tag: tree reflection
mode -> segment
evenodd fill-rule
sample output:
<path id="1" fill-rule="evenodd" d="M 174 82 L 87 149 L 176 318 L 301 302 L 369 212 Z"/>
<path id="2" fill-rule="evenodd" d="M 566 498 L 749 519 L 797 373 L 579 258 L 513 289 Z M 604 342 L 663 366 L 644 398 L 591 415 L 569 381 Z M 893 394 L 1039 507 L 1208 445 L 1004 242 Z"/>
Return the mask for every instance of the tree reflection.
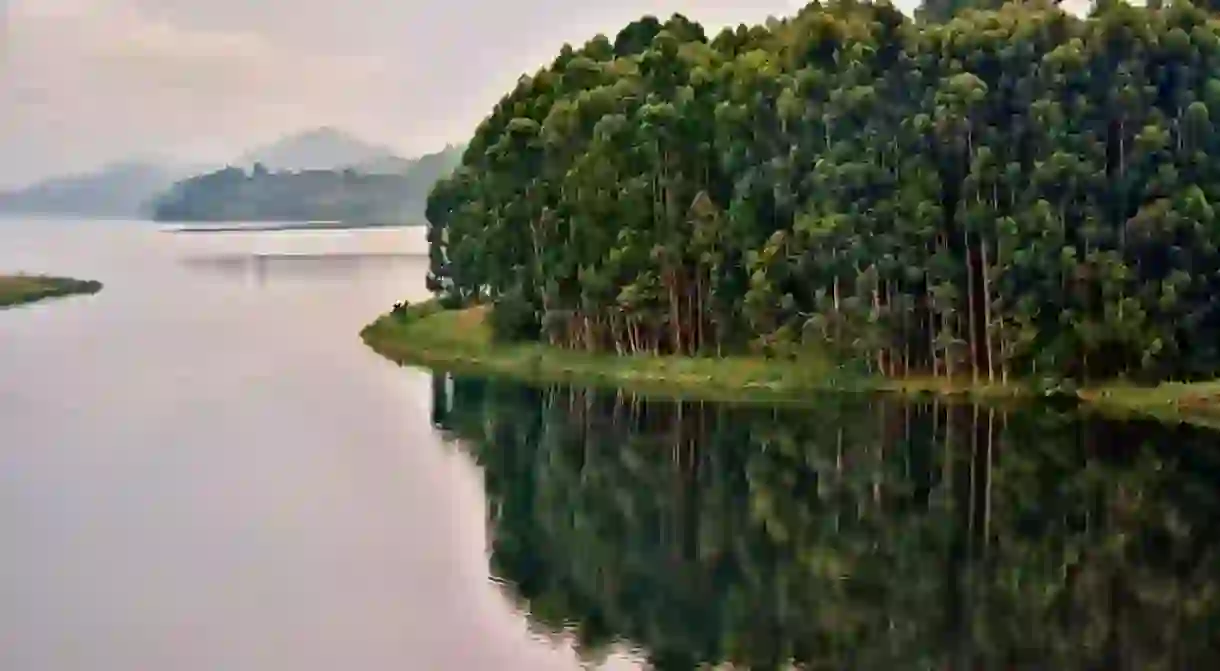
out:
<path id="1" fill-rule="evenodd" d="M 1008 410 L 841 395 L 798 407 L 760 407 L 652 400 L 612 391 L 560 387 L 537 389 L 507 383 L 436 377 L 434 419 L 484 467 L 491 532 L 492 572 L 514 591 L 538 627 L 574 635 L 590 658 L 602 656 L 616 641 L 639 647 L 657 669 L 687 669 L 719 663 L 751 668 L 1198 669 L 1220 662 L 1220 501 L 1220 440 L 1209 432 L 1144 423 L 1109 423 L 1043 407 Z"/>

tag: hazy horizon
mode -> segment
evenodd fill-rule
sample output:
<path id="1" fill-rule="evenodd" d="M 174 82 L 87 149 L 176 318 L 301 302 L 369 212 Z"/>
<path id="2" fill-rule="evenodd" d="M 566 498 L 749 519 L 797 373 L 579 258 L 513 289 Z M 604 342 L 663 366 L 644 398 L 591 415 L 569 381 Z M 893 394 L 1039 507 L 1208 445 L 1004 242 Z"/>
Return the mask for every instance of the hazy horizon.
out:
<path id="1" fill-rule="evenodd" d="M 551 62 L 564 42 L 579 45 L 601 32 L 611 38 L 625 25 L 647 14 L 665 18 L 677 12 L 703 24 L 710 34 L 728 25 L 763 23 L 768 16 L 789 16 L 808 3 L 801 0 L 622 0 L 617 3 L 584 3 L 555 0 L 523 0 L 510 4 L 468 0 L 428 3 L 387 0 L 0 0 L 0 189 L 20 187 L 50 176 L 78 174 L 126 160 L 171 160 L 184 164 L 224 164 L 250 149 L 302 131 L 329 126 L 412 158 L 467 141 L 478 123 L 519 78 Z M 1088 0 L 1066 0 L 1064 5 L 1080 13 Z M 920 0 L 895 0 L 909 15 Z"/>
<path id="2" fill-rule="evenodd" d="M 768 15 L 786 16 L 804 4 L 787 0 L 625 0 L 612 6 L 544 0 L 522 0 L 512 6 L 465 0 L 436 3 L 405 3 L 397 0 L 49 0 L 0 0 L 5 16 L 0 61 L 0 188 L 19 187 L 50 176 L 86 172 L 108 164 L 138 158 L 193 163 L 226 162 L 251 148 L 297 132 L 323 126 L 339 128 L 371 143 L 384 144 L 409 157 L 466 141 L 476 125 L 520 76 L 550 62 L 564 42 L 580 44 L 600 32 L 612 36 L 627 23 L 649 13 L 664 17 L 678 11 L 714 30 L 722 26 L 764 21 Z"/>

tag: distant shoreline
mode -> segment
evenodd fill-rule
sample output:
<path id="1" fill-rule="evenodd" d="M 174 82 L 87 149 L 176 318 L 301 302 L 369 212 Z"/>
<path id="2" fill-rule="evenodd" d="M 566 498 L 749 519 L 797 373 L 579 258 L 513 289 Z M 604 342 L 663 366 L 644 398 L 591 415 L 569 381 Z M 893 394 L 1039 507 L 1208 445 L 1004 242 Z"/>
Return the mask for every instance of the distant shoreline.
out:
<path id="1" fill-rule="evenodd" d="M 165 232 L 178 233 L 211 233 L 273 231 L 322 231 L 400 228 L 418 228 L 425 224 L 383 223 L 314 222 L 310 223 L 288 222 L 259 222 L 248 224 L 220 223 L 214 224 L 184 224 L 165 228 Z"/>
<path id="2" fill-rule="evenodd" d="M 82 294 L 94 294 L 101 290 L 102 284 L 96 281 L 37 275 L 0 275 L 0 309 L 31 303 L 50 298 Z"/>

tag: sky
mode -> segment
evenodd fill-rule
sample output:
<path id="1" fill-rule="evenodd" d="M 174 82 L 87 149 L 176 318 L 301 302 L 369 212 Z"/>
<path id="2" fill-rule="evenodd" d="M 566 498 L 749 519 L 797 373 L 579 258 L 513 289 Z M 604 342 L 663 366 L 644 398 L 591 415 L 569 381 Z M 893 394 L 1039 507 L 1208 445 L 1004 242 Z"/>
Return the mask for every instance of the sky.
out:
<path id="1" fill-rule="evenodd" d="M 135 158 L 209 164 L 231 160 L 248 149 L 303 130 L 332 125 L 411 157 L 467 140 L 476 125 L 521 76 L 549 63 L 564 43 L 581 44 L 600 32 L 612 37 L 629 22 L 649 13 L 663 18 L 679 11 L 710 29 L 793 14 L 804 0 L 0 0 L 0 188 L 22 185 L 47 176 L 89 170 L 110 162 Z M 895 4 L 911 13 L 918 0 L 896 0 Z"/>
<path id="2" fill-rule="evenodd" d="M 84 171 L 112 161 L 139 158 L 208 162 L 229 160 L 249 148 L 287 134 L 319 126 L 335 126 L 413 156 L 464 140 L 520 75 L 550 62 L 564 42 L 579 44 L 600 32 L 612 37 L 621 27 L 647 13 L 664 17 L 678 11 L 713 28 L 793 13 L 796 0 L 329 0 L 0 0 L 0 187 L 20 185 L 53 174 Z"/>

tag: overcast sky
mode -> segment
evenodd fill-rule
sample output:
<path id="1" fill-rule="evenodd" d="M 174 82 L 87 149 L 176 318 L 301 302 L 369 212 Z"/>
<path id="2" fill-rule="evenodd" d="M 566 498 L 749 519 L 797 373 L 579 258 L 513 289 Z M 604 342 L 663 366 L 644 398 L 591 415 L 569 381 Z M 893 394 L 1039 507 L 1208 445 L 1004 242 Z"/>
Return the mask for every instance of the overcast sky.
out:
<path id="1" fill-rule="evenodd" d="M 0 186 L 11 186 L 56 173 L 86 169 L 124 158 L 162 156 L 185 161 L 222 161 L 285 134 L 322 125 L 333 125 L 413 155 L 463 141 L 518 76 L 550 61 L 564 41 L 579 44 L 600 31 L 612 37 L 623 25 L 647 13 L 664 17 L 679 11 L 715 30 L 726 24 L 762 22 L 768 15 L 788 15 L 804 2 L 795 0 L 0 0 Z M 896 0 L 908 12 L 918 0 Z"/>
<path id="2" fill-rule="evenodd" d="M 449 141 L 462 141 L 520 74 L 548 62 L 564 41 L 581 42 L 600 31 L 610 35 L 645 12 L 665 16 L 677 10 L 712 27 L 791 13 L 793 0 L 241 0 L 0 0 L 7 10 L 0 49 L 0 185 L 15 185 L 57 172 L 87 169 L 115 159 L 159 155 L 192 160 L 225 160 L 252 146 L 304 128 L 330 124 L 412 154 L 438 149 Z"/>

